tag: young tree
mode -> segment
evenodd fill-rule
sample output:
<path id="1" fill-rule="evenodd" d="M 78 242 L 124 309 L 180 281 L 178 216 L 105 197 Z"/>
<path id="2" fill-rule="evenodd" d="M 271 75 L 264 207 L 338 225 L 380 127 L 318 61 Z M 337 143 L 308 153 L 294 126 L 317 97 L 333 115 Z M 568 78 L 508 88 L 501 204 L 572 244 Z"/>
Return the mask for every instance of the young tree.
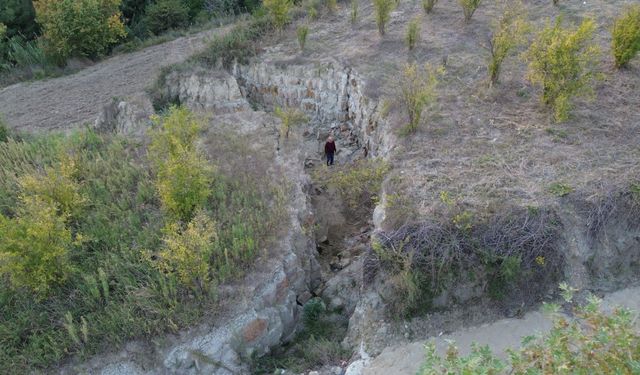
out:
<path id="1" fill-rule="evenodd" d="M 37 0 L 33 2 L 36 12 L 36 20 L 42 28 L 46 52 L 61 65 L 68 58 L 75 55 L 93 57 L 106 53 L 118 40 L 126 35 L 119 8 L 121 0 Z"/>
<path id="2" fill-rule="evenodd" d="M 489 78 L 489 85 L 491 86 L 497 83 L 499 78 L 501 66 L 503 61 L 511 52 L 515 48 L 523 44 L 526 40 L 525 36 L 529 29 L 529 26 L 526 20 L 526 14 L 522 2 L 518 0 L 514 0 L 503 3 L 504 7 L 503 13 L 499 20 L 492 25 L 492 31 L 489 41 L 489 49 L 491 54 L 488 66 Z"/>
<path id="3" fill-rule="evenodd" d="M 396 4 L 396 0 L 372 0 L 373 2 L 374 9 L 376 21 L 378 28 L 379 33 L 382 37 L 385 33 L 385 28 L 390 19 L 390 15 Z"/>
<path id="4" fill-rule="evenodd" d="M 426 106 L 435 101 L 436 97 L 436 89 L 438 82 L 438 76 L 443 72 L 428 65 L 421 69 L 416 63 L 405 65 L 401 76 L 398 90 L 401 103 L 406 109 L 409 120 L 407 127 L 407 132 L 415 132 L 421 124 L 422 114 Z"/>
<path id="5" fill-rule="evenodd" d="M 438 0 L 423 0 L 422 3 L 424 11 L 428 14 L 431 13 Z"/>
<path id="6" fill-rule="evenodd" d="M 460 5 L 463 9 L 465 22 L 469 22 L 482 0 L 458 0 L 458 1 Z"/>
<path id="7" fill-rule="evenodd" d="M 284 109 L 276 106 L 274 113 L 282 122 L 281 131 L 281 136 L 288 140 L 290 132 L 292 128 L 301 124 L 307 121 L 306 116 L 302 112 L 295 108 L 291 107 Z"/>
<path id="8" fill-rule="evenodd" d="M 293 4 L 292 0 L 264 0 L 263 5 L 268 12 L 273 18 L 275 27 L 280 30 L 290 21 L 290 17 L 289 13 L 291 8 Z"/>
<path id="9" fill-rule="evenodd" d="M 640 5 L 637 4 L 626 9 L 625 13 L 614 21 L 612 32 L 612 50 L 615 60 L 616 67 L 620 68 L 624 66 L 637 55 L 640 50 Z"/>
<path id="10" fill-rule="evenodd" d="M 405 42 L 409 50 L 412 51 L 420 40 L 420 18 L 418 17 L 411 20 L 408 25 L 405 37 Z"/>
<path id="11" fill-rule="evenodd" d="M 562 28 L 562 19 L 558 18 L 554 24 L 548 23 L 539 33 L 524 56 L 528 63 L 528 79 L 533 83 L 542 86 L 542 102 L 554 109 L 555 121 L 560 122 L 567 120 L 570 111 L 572 98 L 581 95 L 587 95 L 593 92 L 592 83 L 596 76 L 596 58 L 599 52 L 599 47 L 591 40 L 595 29 L 595 21 L 586 18 L 577 28 Z"/>
<path id="12" fill-rule="evenodd" d="M 156 185 L 162 205 L 172 218 L 186 222 L 190 221 L 195 211 L 203 206 L 211 193 L 211 188 L 213 171 L 206 159 L 199 151 L 196 146 L 197 136 L 201 128 L 199 120 L 185 108 L 172 107 L 166 117 L 156 119 L 158 129 L 152 132 L 152 140 L 149 150 L 149 157 L 156 169 Z"/>

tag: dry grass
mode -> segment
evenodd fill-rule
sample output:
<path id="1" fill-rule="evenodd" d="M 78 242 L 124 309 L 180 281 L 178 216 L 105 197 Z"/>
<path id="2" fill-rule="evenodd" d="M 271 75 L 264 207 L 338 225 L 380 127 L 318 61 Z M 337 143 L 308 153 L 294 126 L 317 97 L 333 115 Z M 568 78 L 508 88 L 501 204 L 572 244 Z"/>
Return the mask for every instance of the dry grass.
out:
<path id="1" fill-rule="evenodd" d="M 430 125 L 409 138 L 397 140 L 398 146 L 390 156 L 394 169 L 389 190 L 409 197 L 416 204 L 419 215 L 428 217 L 441 190 L 450 192 L 469 205 L 485 210 L 507 201 L 517 205 L 544 206 L 562 199 L 549 192 L 549 185 L 565 182 L 578 193 L 601 194 L 606 186 L 636 179 L 640 176 L 640 165 L 637 161 L 640 154 L 640 74 L 640 61 L 636 58 L 628 69 L 616 72 L 609 47 L 611 23 L 626 1 L 568 2 L 557 8 L 548 0 L 525 3 L 534 30 L 562 12 L 566 22 L 578 22 L 582 17 L 594 16 L 597 23 L 596 39 L 602 46 L 601 68 L 606 78 L 597 84 L 594 101 L 580 100 L 567 123 L 554 124 L 551 112 L 540 103 L 538 90 L 524 79 L 526 64 L 517 57 L 505 62 L 500 84 L 492 89 L 486 89 L 487 63 L 490 53 L 485 49 L 490 22 L 499 16 L 499 8 L 491 2 L 482 3 L 469 24 L 465 24 L 457 3 L 452 1 L 439 3 L 432 13 L 423 17 L 420 37 L 424 42 L 414 50 L 412 61 L 440 65 L 446 60 L 446 74 L 440 85 L 438 105 L 430 114 Z M 349 9 L 342 9 L 338 17 L 311 23 L 309 59 L 325 60 L 332 58 L 352 67 L 367 79 L 366 93 L 375 100 L 393 95 L 389 88 L 408 57 L 401 46 L 406 26 L 413 14 L 420 11 L 420 3 L 401 3 L 392 16 L 385 37 L 378 37 L 371 4 L 362 0 L 359 4 L 360 22 L 354 26 L 349 21 Z M 295 39 L 282 37 L 276 49 L 260 56 L 264 60 L 277 60 L 297 49 Z M 388 125 L 398 129 L 408 120 L 397 106 L 389 112 Z"/>

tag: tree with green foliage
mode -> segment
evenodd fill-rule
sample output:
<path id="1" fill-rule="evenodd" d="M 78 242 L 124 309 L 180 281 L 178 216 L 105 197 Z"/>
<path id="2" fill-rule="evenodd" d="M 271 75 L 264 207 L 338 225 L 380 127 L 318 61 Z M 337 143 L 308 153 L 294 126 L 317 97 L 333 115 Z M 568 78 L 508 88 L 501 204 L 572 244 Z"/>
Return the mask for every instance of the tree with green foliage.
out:
<path id="1" fill-rule="evenodd" d="M 627 8 L 623 14 L 615 20 L 612 30 L 612 49 L 615 60 L 615 64 L 618 68 L 626 66 L 640 51 L 640 5 L 636 4 Z"/>
<path id="2" fill-rule="evenodd" d="M 503 2 L 504 9 L 502 15 L 497 22 L 492 23 L 492 30 L 489 41 L 489 50 L 491 54 L 488 66 L 489 78 L 489 85 L 492 86 L 498 82 L 501 67 L 504 60 L 510 54 L 513 49 L 518 47 L 526 42 L 526 35 L 529 31 L 530 27 L 526 19 L 526 12 L 521 1 L 517 0 Z"/>
<path id="3" fill-rule="evenodd" d="M 463 9 L 464 17 L 465 22 L 469 22 L 471 19 L 473 15 L 479 6 L 482 0 L 458 0 L 458 2 Z"/>
<path id="4" fill-rule="evenodd" d="M 555 119 L 558 123 L 567 120 L 570 112 L 572 99 L 576 96 L 593 94 L 592 83 L 597 76 L 596 67 L 596 59 L 599 53 L 598 45 L 593 42 L 593 35 L 596 25 L 592 19 L 586 19 L 576 28 L 562 28 L 562 20 L 560 16 L 553 24 L 549 23 L 540 31 L 524 56 L 529 63 L 527 76 L 530 81 L 542 87 L 542 102 L 553 109 Z"/>
<path id="5" fill-rule="evenodd" d="M 386 24 L 389 22 L 391 13 L 397 4 L 395 0 L 372 0 L 373 3 L 376 22 L 378 29 L 380 35 L 383 36 L 385 33 Z"/>
<path id="6" fill-rule="evenodd" d="M 152 142 L 149 148 L 149 156 L 156 169 L 156 185 L 163 207 L 174 218 L 186 222 L 190 221 L 195 211 L 202 207 L 211 193 L 212 176 L 213 172 L 206 159 L 196 147 L 197 136 L 201 128 L 201 123 L 188 109 L 179 107 L 172 107 L 166 116 L 155 119 L 158 128 L 152 132 Z"/>
<path id="7" fill-rule="evenodd" d="M 65 224 L 66 216 L 58 214 L 58 208 L 54 202 L 42 200 L 38 197 L 24 196 L 15 218 L 8 218 L 0 215 L 0 275 L 7 276 L 13 288 L 18 289 L 25 287 L 42 297 L 46 296 L 51 288 L 65 281 L 71 273 L 73 269 L 69 260 L 69 253 L 74 243 L 72 234 Z"/>
<path id="8" fill-rule="evenodd" d="M 272 17 L 273 19 L 274 25 L 278 30 L 282 30 L 286 24 L 290 21 L 290 12 L 293 5 L 292 0 L 263 0 L 263 6 Z"/>
<path id="9" fill-rule="evenodd" d="M 150 32 L 157 35 L 167 30 L 185 26 L 189 20 L 189 9 L 186 4 L 184 4 L 182 0 L 158 0 L 157 2 L 151 3 L 146 7 L 145 14 L 145 22 L 146 26 Z"/>
<path id="10" fill-rule="evenodd" d="M 38 26 L 35 21 L 35 12 L 33 4 L 31 0 L 4 0 L 0 2 L 0 23 L 7 25 L 7 37 L 22 36 L 29 40 L 34 39 L 37 35 L 39 31 Z"/>
<path id="11" fill-rule="evenodd" d="M 62 64 L 70 57 L 75 55 L 89 57 L 96 57 L 106 53 L 115 43 L 126 35 L 119 8 L 121 0 L 35 0 L 34 4 L 36 12 L 36 20 L 42 28 L 43 33 L 42 37 L 46 51 L 57 63 Z"/>

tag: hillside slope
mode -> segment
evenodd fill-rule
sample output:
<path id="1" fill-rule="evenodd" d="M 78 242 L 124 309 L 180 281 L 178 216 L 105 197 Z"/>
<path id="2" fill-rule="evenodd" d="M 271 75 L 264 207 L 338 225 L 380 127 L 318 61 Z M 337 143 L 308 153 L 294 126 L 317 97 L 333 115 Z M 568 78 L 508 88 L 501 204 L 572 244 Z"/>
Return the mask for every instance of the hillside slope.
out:
<path id="1" fill-rule="evenodd" d="M 112 98 L 129 96 L 141 92 L 154 81 L 162 67 L 181 62 L 202 49 L 210 38 L 217 33 L 224 32 L 226 27 L 179 38 L 169 42 L 153 46 L 128 54 L 117 55 L 71 75 L 40 81 L 20 83 L 0 89 L 0 113 L 12 128 L 26 131 L 68 129 L 75 125 L 94 121 L 102 109 Z"/>

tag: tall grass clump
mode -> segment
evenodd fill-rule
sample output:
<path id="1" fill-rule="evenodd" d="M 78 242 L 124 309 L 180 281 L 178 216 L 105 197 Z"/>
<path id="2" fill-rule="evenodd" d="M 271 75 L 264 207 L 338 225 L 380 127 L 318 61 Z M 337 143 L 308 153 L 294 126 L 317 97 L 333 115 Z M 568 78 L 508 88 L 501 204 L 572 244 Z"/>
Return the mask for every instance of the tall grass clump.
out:
<path id="1" fill-rule="evenodd" d="M 502 64 L 506 57 L 516 48 L 526 42 L 526 34 L 530 28 L 526 19 L 526 13 L 522 3 L 517 0 L 504 3 L 504 9 L 502 14 L 498 21 L 492 24 L 492 30 L 489 42 L 489 49 L 491 54 L 488 66 L 489 76 L 489 85 L 492 86 L 498 82 Z"/>
<path id="2" fill-rule="evenodd" d="M 479 6 L 482 0 L 458 0 L 458 2 L 463 9 L 464 17 L 465 22 L 469 22 L 471 19 L 473 15 Z"/>
<path id="3" fill-rule="evenodd" d="M 637 55 L 640 50 L 640 5 L 636 4 L 627 8 L 623 14 L 615 20 L 612 30 L 612 50 L 616 67 L 620 68 L 625 66 Z"/>
<path id="4" fill-rule="evenodd" d="M 306 42 L 309 30 L 309 27 L 306 25 L 299 25 L 296 31 L 298 43 L 301 51 L 304 51 L 304 49 Z"/>
<path id="5" fill-rule="evenodd" d="M 410 51 L 412 51 L 420 40 L 420 23 L 421 19 L 418 17 L 411 20 L 408 25 L 405 36 L 405 43 Z"/>
<path id="6" fill-rule="evenodd" d="M 432 12 L 435 5 L 437 4 L 438 0 L 422 0 L 422 5 L 425 12 L 426 13 L 428 14 Z"/>
<path id="7" fill-rule="evenodd" d="M 599 47 L 593 40 L 593 36 L 596 26 L 592 19 L 585 19 L 578 27 L 564 28 L 561 23 L 563 18 L 559 17 L 554 24 L 549 23 L 538 33 L 534 41 L 524 55 L 528 63 L 527 77 L 533 83 L 542 87 L 541 101 L 553 109 L 556 122 L 561 122 L 568 119 L 574 96 L 587 96 L 593 93 L 592 83 L 597 76 L 596 67 L 596 59 L 599 54 Z"/>
<path id="8" fill-rule="evenodd" d="M 415 132 L 421 125 L 425 108 L 436 100 L 436 90 L 438 82 L 438 76 L 442 74 L 442 70 L 436 69 L 429 65 L 421 67 L 414 63 L 412 64 L 406 64 L 403 69 L 397 89 L 399 96 L 399 101 L 406 111 L 409 121 L 406 127 L 406 131 L 410 133 Z"/>
<path id="9" fill-rule="evenodd" d="M 391 12 L 392 12 L 396 5 L 396 0 L 372 0 L 373 4 L 376 23 L 378 27 L 378 31 L 381 36 L 385 35 L 385 31 L 386 26 L 390 19 Z"/>

